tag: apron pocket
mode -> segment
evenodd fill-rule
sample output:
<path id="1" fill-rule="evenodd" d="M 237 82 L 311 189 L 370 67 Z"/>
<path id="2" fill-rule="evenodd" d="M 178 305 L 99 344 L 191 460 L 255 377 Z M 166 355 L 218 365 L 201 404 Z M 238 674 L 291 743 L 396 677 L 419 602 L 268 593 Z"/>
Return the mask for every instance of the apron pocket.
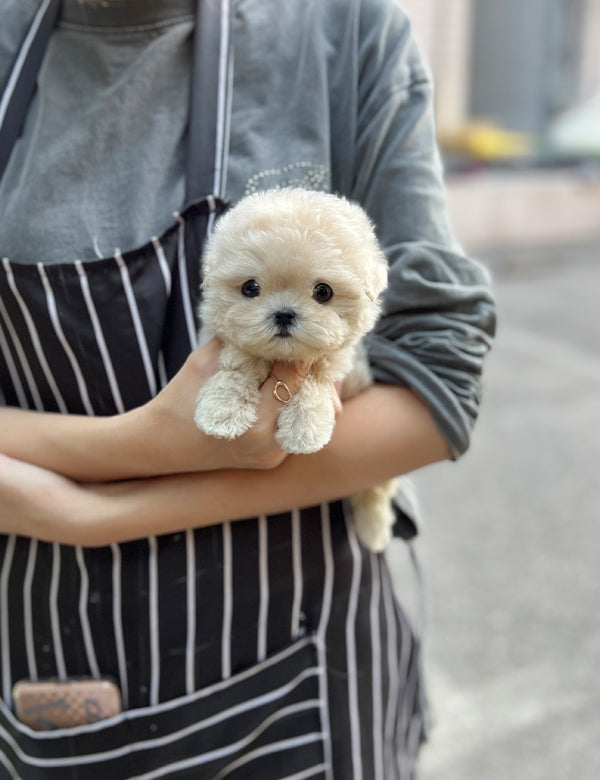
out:
<path id="1" fill-rule="evenodd" d="M 322 719 L 324 670 L 316 638 L 306 637 L 260 663 L 223 681 L 189 695 L 154 706 L 127 711 L 118 716 L 91 725 L 46 732 L 35 732 L 19 723 L 4 705 L 0 705 L 0 777 L 28 780 L 65 780 L 73 778 L 88 780 L 149 780 L 153 778 L 193 778 L 197 780 L 281 780 L 285 778 L 325 778 L 325 746 L 329 738 Z"/>

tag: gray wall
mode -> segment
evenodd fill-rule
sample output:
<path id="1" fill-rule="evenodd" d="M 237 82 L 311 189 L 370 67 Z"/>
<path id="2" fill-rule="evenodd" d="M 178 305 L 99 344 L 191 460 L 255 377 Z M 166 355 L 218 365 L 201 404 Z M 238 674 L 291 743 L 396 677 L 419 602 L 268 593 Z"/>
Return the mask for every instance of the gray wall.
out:
<path id="1" fill-rule="evenodd" d="M 584 0 L 475 0 L 470 102 L 470 114 L 477 118 L 488 118 L 509 129 L 528 132 L 542 132 L 550 118 L 573 103 L 576 97 L 582 13 Z"/>

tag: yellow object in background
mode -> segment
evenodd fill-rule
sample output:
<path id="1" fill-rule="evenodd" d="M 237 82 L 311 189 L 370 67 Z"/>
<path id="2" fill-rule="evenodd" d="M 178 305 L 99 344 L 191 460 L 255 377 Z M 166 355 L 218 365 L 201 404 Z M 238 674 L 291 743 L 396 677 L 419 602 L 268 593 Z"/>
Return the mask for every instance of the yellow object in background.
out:
<path id="1" fill-rule="evenodd" d="M 438 140 L 442 149 L 446 151 L 459 152 L 481 160 L 492 160 L 506 158 L 515 158 L 529 156 L 534 150 L 534 137 L 530 135 L 506 130 L 499 127 L 490 122 L 481 121 L 468 123 L 454 132 L 447 132 L 441 131 L 438 135 Z"/>

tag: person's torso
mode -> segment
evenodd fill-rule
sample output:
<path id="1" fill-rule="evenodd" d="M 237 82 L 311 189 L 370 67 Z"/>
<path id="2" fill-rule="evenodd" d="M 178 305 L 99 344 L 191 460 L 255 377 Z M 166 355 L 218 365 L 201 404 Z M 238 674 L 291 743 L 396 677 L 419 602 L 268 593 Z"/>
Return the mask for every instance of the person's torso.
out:
<path id="1" fill-rule="evenodd" d="M 179 0 L 167 16 L 143 25 L 131 22 L 115 28 L 87 11 L 79 20 L 68 15 L 61 21 L 46 56 L 32 110 L 0 184 L 0 253 L 14 262 L 36 262 L 41 253 L 45 263 L 74 259 L 91 259 L 133 249 L 166 229 L 183 204 L 193 27 L 188 0 Z M 232 22 L 233 86 L 224 137 L 226 167 L 224 197 L 232 202 L 258 189 L 290 185 L 349 194 L 352 183 L 352 153 L 355 132 L 358 2 L 345 4 L 346 22 L 339 24 L 339 2 L 277 5 L 241 0 L 234 5 Z M 19 215 L 26 209 L 31 213 L 25 236 Z M 82 5 L 68 0 L 65 7 Z M 0 84 L 7 77 L 0 71 Z"/>

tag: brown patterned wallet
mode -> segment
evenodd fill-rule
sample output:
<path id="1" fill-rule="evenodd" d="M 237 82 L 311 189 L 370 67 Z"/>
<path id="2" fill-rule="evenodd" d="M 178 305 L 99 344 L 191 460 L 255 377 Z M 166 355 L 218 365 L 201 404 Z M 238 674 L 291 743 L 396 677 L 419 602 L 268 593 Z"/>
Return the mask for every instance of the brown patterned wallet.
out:
<path id="1" fill-rule="evenodd" d="M 87 678 L 63 680 L 51 679 L 37 681 L 23 680 L 16 683 L 13 688 L 13 698 L 16 715 L 21 722 L 35 730 L 52 730 L 89 724 L 118 714 L 121 710 L 121 696 L 119 688 L 112 680 Z"/>

